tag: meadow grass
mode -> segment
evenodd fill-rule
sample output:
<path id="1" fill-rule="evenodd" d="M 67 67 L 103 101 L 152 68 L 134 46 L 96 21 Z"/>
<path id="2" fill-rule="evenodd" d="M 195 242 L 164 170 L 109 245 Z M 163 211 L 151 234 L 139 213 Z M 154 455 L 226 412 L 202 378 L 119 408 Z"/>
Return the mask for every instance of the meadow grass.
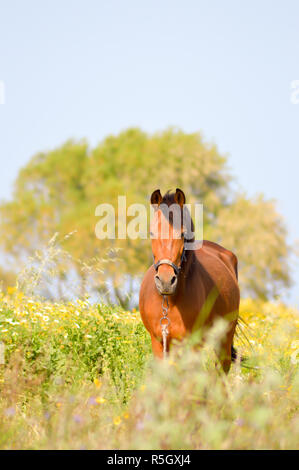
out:
<path id="1" fill-rule="evenodd" d="M 8 295 L 0 294 L 0 332 L 5 351 L 5 363 L 0 366 L 0 448 L 5 449 L 284 449 L 298 448 L 299 424 L 298 406 L 299 400 L 299 312 L 278 303 L 266 303 L 243 300 L 241 304 L 241 320 L 235 343 L 240 353 L 249 359 L 242 365 L 238 360 L 227 377 L 216 367 L 213 347 L 222 326 L 218 324 L 211 332 L 204 348 L 195 351 L 191 340 L 174 348 L 166 362 L 152 360 L 150 340 L 137 311 L 125 311 L 115 306 L 91 305 L 87 298 L 75 302 L 54 303 L 28 298 L 16 289 L 10 289 Z"/>

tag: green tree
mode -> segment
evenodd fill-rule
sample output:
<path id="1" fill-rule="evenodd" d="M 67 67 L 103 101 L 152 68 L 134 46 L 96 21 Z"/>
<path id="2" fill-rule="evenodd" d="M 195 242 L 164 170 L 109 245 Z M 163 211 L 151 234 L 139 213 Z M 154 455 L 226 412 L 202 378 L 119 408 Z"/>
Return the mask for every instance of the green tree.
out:
<path id="1" fill-rule="evenodd" d="M 232 204 L 226 207 L 222 207 L 218 214 L 217 221 L 212 230 L 213 239 L 227 247 L 237 254 L 239 262 L 239 279 L 243 295 L 251 295 L 265 299 L 278 295 L 284 287 L 289 287 L 291 282 L 289 273 L 288 256 L 292 251 L 286 242 L 287 233 L 282 218 L 276 211 L 274 202 L 267 200 L 261 195 L 257 196 L 251 200 L 247 199 L 244 195 L 238 195 Z"/>
<path id="2" fill-rule="evenodd" d="M 240 264 L 240 280 L 243 291 L 252 295 L 265 297 L 273 295 L 281 288 L 290 285 L 288 261 L 289 248 L 286 243 L 286 231 L 272 201 L 267 201 L 260 197 L 252 200 L 233 193 L 230 185 L 231 177 L 225 156 L 220 155 L 216 147 L 203 141 L 200 133 L 187 134 L 178 129 L 170 129 L 150 135 L 138 129 L 129 129 L 115 136 L 108 136 L 95 149 L 89 149 L 85 141 L 78 142 L 70 141 L 55 150 L 35 156 L 18 176 L 12 201 L 1 204 L 0 241 L 4 251 L 14 257 L 19 266 L 25 258 L 44 246 L 56 231 L 62 236 L 76 230 L 75 235 L 65 240 L 65 248 L 72 256 L 68 266 L 61 266 L 61 280 L 65 279 L 65 271 L 77 273 L 83 293 L 86 285 L 105 291 L 107 282 L 113 299 L 117 298 L 124 305 L 128 302 L 123 292 L 135 288 L 135 281 L 151 263 L 150 240 L 98 240 L 95 235 L 95 208 L 102 203 L 113 204 L 117 216 L 117 199 L 119 195 L 127 195 L 127 205 L 135 203 L 149 204 L 149 197 L 154 189 L 160 188 L 162 192 L 180 187 L 184 190 L 189 203 L 200 202 L 204 203 L 204 237 L 222 243 L 237 254 Z"/>

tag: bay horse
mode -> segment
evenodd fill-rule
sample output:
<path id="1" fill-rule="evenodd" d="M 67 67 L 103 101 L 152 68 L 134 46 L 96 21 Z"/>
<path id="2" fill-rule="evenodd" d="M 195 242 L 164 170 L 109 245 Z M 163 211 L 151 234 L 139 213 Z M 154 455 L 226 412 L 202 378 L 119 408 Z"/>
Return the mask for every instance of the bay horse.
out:
<path id="1" fill-rule="evenodd" d="M 155 356 L 159 358 L 163 358 L 163 347 L 161 321 L 162 311 L 162 301 L 166 298 L 169 306 L 167 314 L 169 321 L 167 339 L 165 343 L 167 352 L 173 339 L 180 340 L 199 328 L 206 332 L 214 323 L 217 318 L 224 318 L 227 322 L 227 329 L 220 342 L 216 352 L 221 365 L 225 373 L 229 371 L 232 361 L 236 356 L 236 352 L 233 346 L 233 339 L 238 318 L 240 295 L 238 284 L 237 263 L 237 257 L 230 251 L 211 241 L 203 240 L 201 247 L 194 250 L 185 249 L 188 238 L 181 216 L 179 225 L 175 224 L 169 210 L 167 220 L 163 207 L 177 207 L 182 215 L 186 199 L 183 191 L 177 188 L 175 193 L 166 193 L 163 198 L 159 190 L 154 191 L 151 196 L 151 203 L 155 210 L 150 228 L 152 241 L 152 250 L 154 262 L 147 271 L 141 284 L 139 300 L 139 307 L 142 320 L 151 337 L 152 349 Z M 162 226 L 165 222 L 169 227 L 168 238 L 162 235 Z M 190 219 L 192 231 L 194 231 L 194 224 L 188 211 Z"/>

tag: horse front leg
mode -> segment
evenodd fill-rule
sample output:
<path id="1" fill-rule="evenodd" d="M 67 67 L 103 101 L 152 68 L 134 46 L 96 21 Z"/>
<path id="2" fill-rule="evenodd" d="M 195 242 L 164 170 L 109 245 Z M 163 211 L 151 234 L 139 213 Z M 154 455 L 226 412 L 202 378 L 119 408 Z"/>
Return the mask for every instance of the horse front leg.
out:
<path id="1" fill-rule="evenodd" d="M 160 359 L 164 358 L 163 357 L 163 345 L 162 340 L 161 340 L 157 338 L 153 335 L 151 334 L 152 349 L 154 356 Z"/>

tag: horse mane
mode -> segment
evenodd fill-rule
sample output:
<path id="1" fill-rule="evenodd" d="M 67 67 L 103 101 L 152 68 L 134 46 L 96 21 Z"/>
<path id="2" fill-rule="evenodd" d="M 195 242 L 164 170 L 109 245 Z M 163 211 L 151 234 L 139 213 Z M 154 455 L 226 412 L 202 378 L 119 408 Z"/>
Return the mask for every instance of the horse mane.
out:
<path id="1" fill-rule="evenodd" d="M 164 195 L 162 199 L 161 204 L 165 204 L 169 207 L 171 205 L 176 203 L 175 200 L 175 193 L 168 190 Z"/>

